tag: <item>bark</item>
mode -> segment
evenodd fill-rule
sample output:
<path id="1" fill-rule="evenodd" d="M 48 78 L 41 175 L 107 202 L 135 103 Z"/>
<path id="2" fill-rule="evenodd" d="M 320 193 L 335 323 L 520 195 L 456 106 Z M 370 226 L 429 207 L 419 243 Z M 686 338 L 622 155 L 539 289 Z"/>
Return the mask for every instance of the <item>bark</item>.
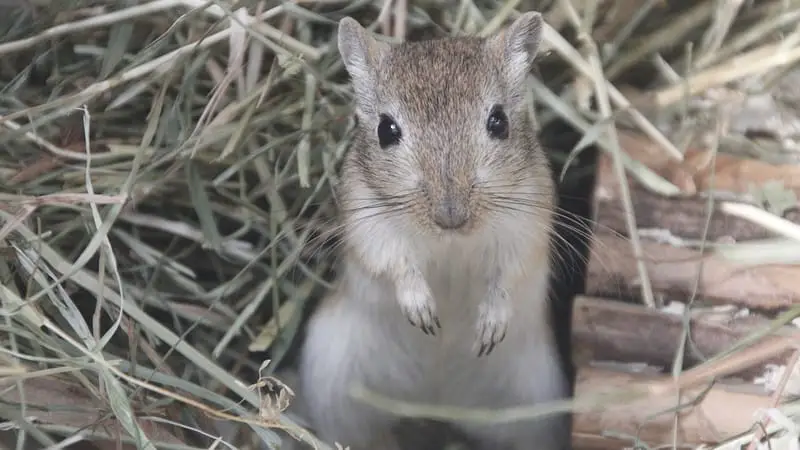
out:
<path id="1" fill-rule="evenodd" d="M 656 294 L 686 301 L 695 291 L 698 296 L 715 303 L 767 310 L 779 310 L 800 301 L 800 266 L 785 264 L 747 264 L 736 262 L 707 247 L 703 252 L 697 243 L 705 236 L 707 242 L 742 242 L 776 237 L 773 233 L 754 223 L 726 214 L 713 206 L 709 214 L 709 202 L 695 193 L 708 190 L 711 185 L 711 160 L 707 151 L 690 149 L 683 164 L 672 162 L 644 138 L 623 131 L 620 135 L 622 147 L 631 156 L 681 187 L 686 195 L 676 198 L 667 198 L 651 192 L 628 177 L 634 211 L 649 277 Z M 638 273 L 632 248 L 628 239 L 618 182 L 613 172 L 609 155 L 602 154 L 600 158 L 594 198 L 595 206 L 595 232 L 589 257 L 586 291 L 590 296 L 639 297 Z M 800 193 L 800 167 L 774 165 L 718 153 L 715 163 L 714 189 L 745 195 L 752 186 L 759 186 L 769 180 L 782 180 L 787 188 Z M 783 218 L 800 224 L 800 211 L 793 209 L 786 212 Z"/>
<path id="2" fill-rule="evenodd" d="M 576 383 L 576 398 L 585 400 L 597 395 L 605 395 L 595 407 L 583 408 L 575 413 L 573 424 L 573 443 L 575 448 L 588 449 L 606 449 L 630 447 L 633 442 L 603 435 L 612 433 L 616 436 L 636 436 L 650 446 L 667 445 L 672 443 L 676 415 L 671 412 L 678 404 L 687 406 L 679 410 L 677 425 L 677 444 L 682 446 L 721 442 L 749 429 L 754 423 L 754 415 L 758 409 L 771 407 L 770 397 L 752 386 L 717 383 L 710 387 L 704 386 L 682 391 L 679 404 L 676 392 L 665 392 L 661 395 L 649 395 L 636 400 L 615 400 L 620 392 L 629 393 L 638 390 L 650 391 L 650 385 L 662 385 L 667 377 L 583 367 L 578 372 Z"/>
<path id="3" fill-rule="evenodd" d="M 655 143 L 645 136 L 638 133 L 620 129 L 618 135 L 621 147 L 630 157 L 676 185 L 685 195 L 690 196 L 711 189 L 743 194 L 749 192 L 752 187 L 775 181 L 781 182 L 787 188 L 800 195 L 800 165 L 772 163 L 761 160 L 720 152 L 714 154 L 711 150 L 698 146 L 690 146 L 684 153 L 684 161 L 677 162 Z M 617 180 L 612 168 L 612 160 L 604 152 L 599 159 L 597 189 L 612 199 L 619 197 Z"/>
<path id="4" fill-rule="evenodd" d="M 585 366 L 594 361 L 613 361 L 627 363 L 642 363 L 659 368 L 671 369 L 684 332 L 683 316 L 638 305 L 582 296 L 575 298 L 572 328 L 573 359 L 577 367 Z M 730 312 L 700 311 L 691 312 L 688 344 L 683 353 L 683 367 L 688 368 L 696 365 L 731 348 L 742 339 L 769 326 L 771 321 L 755 315 L 735 316 Z M 763 376 L 765 363 L 780 365 L 787 363 L 792 351 L 786 351 L 767 360 L 734 374 L 738 378 L 749 380 Z M 796 327 L 786 326 L 783 333 L 797 332 Z M 768 336 L 765 340 L 776 339 Z"/>
<path id="5" fill-rule="evenodd" d="M 659 295 L 686 302 L 695 291 L 697 297 L 718 304 L 732 304 L 742 307 L 772 311 L 776 311 L 800 302 L 800 267 L 786 265 L 741 266 L 717 254 L 709 252 L 702 254 L 699 250 L 659 243 L 643 238 L 641 242 L 647 271 L 654 291 Z M 636 298 L 640 296 L 639 277 L 633 252 L 629 241 L 608 233 L 598 232 L 593 238 L 586 284 L 586 291 L 588 295 L 619 298 Z"/>

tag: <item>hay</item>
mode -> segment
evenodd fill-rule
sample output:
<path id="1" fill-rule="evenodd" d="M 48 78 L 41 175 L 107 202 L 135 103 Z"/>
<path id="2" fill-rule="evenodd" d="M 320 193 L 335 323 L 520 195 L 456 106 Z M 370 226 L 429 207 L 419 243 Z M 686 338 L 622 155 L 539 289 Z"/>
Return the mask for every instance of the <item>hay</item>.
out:
<path id="1" fill-rule="evenodd" d="M 328 286 L 332 255 L 324 250 L 334 210 L 330 189 L 353 125 L 349 87 L 335 48 L 335 23 L 342 15 L 353 15 L 397 37 L 427 33 L 434 24 L 446 32 L 490 33 L 531 6 L 546 11 L 546 55 L 542 64 L 561 68 L 551 84 L 531 81 L 543 125 L 560 118 L 586 134 L 576 149 L 565 149 L 561 159 L 572 159 L 591 143 L 613 153 L 618 177 L 626 170 L 652 190 L 669 196 L 680 191 L 674 184 L 623 154 L 609 125 L 612 117 L 650 137 L 671 158 L 682 159 L 684 135 L 716 118 L 725 100 L 711 99 L 712 107 L 691 108 L 687 95 L 703 95 L 727 82 L 746 80 L 751 85 L 800 59 L 797 42 L 800 1 L 702 1 L 666 6 L 661 1 L 450 2 L 299 2 L 168 0 L 142 2 L 73 0 L 60 2 L 9 0 L 0 3 L 3 38 L 0 44 L 0 146 L 0 213 L 3 387 L 6 393 L 0 412 L 13 436 L 43 448 L 106 435 L 145 448 L 148 441 L 160 448 L 206 448 L 217 433 L 212 418 L 244 423 L 247 437 L 277 444 L 275 429 L 296 425 L 282 410 L 285 398 L 267 393 L 273 371 L 281 363 L 298 331 L 302 310 Z M 620 89 L 619 81 L 639 65 L 655 66 L 660 73 L 635 99 Z M 640 269 L 643 300 L 654 305 L 646 271 Z M 636 229 L 626 191 L 627 228 Z M 270 350 L 270 363 L 262 365 L 257 352 Z M 639 247 L 637 233 L 630 233 L 634 250 Z M 588 107 L 594 94 L 598 110 Z"/>

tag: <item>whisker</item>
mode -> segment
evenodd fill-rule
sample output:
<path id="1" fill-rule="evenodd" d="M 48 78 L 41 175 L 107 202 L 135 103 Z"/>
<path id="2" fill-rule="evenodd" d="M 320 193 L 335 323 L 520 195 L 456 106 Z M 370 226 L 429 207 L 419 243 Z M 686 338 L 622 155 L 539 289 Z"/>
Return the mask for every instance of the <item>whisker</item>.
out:
<path id="1" fill-rule="evenodd" d="M 357 216 L 355 224 L 359 224 L 362 222 L 370 221 L 382 217 L 395 217 L 399 215 L 406 214 L 411 210 L 414 205 L 413 203 L 409 203 L 400 207 L 386 208 L 381 210 L 375 211 L 371 214 L 363 216 Z"/>
<path id="2" fill-rule="evenodd" d="M 577 217 L 571 212 L 554 207 L 545 205 L 527 204 L 516 202 L 494 201 L 491 205 L 492 210 L 497 212 L 518 213 L 535 216 L 539 216 L 540 211 L 547 211 L 557 218 L 564 219 L 564 222 L 559 222 L 560 226 L 566 227 L 570 231 L 580 234 L 582 237 L 589 238 L 592 236 L 590 225 L 592 221 L 588 219 Z"/>
<path id="3" fill-rule="evenodd" d="M 496 194 L 487 194 L 491 202 L 496 203 L 501 206 L 511 205 L 551 210 L 557 217 L 568 221 L 581 227 L 589 228 L 590 226 L 595 227 L 599 227 L 608 232 L 618 237 L 623 237 L 623 235 L 615 230 L 588 217 L 583 217 L 562 208 L 549 203 L 533 199 L 524 198 L 518 195 Z M 529 212 L 527 211 L 522 211 L 516 210 L 516 212 Z"/>
<path id="4" fill-rule="evenodd" d="M 620 233 L 587 217 L 580 216 L 557 205 L 556 200 L 542 196 L 531 196 L 523 191 L 535 191 L 542 187 L 533 180 L 521 183 L 510 182 L 506 180 L 490 181 L 475 183 L 483 195 L 480 207 L 493 214 L 530 217 L 539 222 L 539 227 L 532 227 L 530 231 L 524 231 L 532 238 L 541 238 L 543 225 L 553 250 L 550 254 L 554 271 L 559 277 L 571 273 L 578 263 L 588 265 L 593 250 L 596 259 L 601 254 L 593 247 L 605 245 L 594 237 L 594 229 L 600 228 L 621 237 Z M 350 226 L 358 226 L 369 222 L 409 214 L 418 204 L 419 189 L 410 189 L 385 196 L 377 194 L 346 198 L 343 204 L 352 206 L 339 207 L 338 217 L 346 216 L 350 218 Z M 315 254 L 326 252 L 336 252 L 348 243 L 341 237 L 346 227 L 345 223 L 339 223 L 334 226 L 321 227 L 326 229 L 309 241 L 309 247 L 318 247 L 311 251 Z M 605 261 L 599 261 L 603 267 L 607 268 Z M 553 217 L 553 222 L 546 218 L 549 215 Z"/>
<path id="5" fill-rule="evenodd" d="M 559 250 L 583 263 L 588 265 L 593 249 L 595 257 L 604 269 L 608 268 L 607 263 L 601 259 L 602 252 L 596 251 L 595 247 L 604 245 L 601 241 L 597 240 L 592 229 L 600 228 L 618 237 L 624 238 L 622 234 L 587 217 L 579 216 L 550 202 L 504 193 L 486 193 L 488 198 L 484 207 L 491 211 L 503 214 L 524 214 L 534 217 L 541 217 L 543 211 L 549 212 L 557 219 L 549 231 L 557 250 L 553 256 L 560 261 L 560 269 L 566 271 L 571 269 L 564 256 Z M 562 234 L 566 232 L 584 239 L 587 248 L 586 256 Z"/>
<path id="6" fill-rule="evenodd" d="M 349 215 L 351 215 L 359 212 L 368 211 L 379 209 L 393 209 L 402 208 L 408 206 L 411 202 L 393 202 L 391 203 L 379 203 L 343 209 L 343 212 Z"/>

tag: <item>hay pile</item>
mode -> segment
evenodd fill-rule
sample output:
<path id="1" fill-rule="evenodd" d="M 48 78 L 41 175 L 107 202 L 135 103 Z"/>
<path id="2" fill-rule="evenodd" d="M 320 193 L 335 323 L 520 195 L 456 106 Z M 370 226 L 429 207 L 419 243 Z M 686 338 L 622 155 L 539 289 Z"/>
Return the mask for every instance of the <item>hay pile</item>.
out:
<path id="1" fill-rule="evenodd" d="M 687 142 L 708 139 L 704 134 L 732 93 L 746 99 L 751 85 L 767 89 L 768 112 L 789 124 L 793 102 L 768 90 L 798 58 L 799 1 L 602 1 L 416 2 L 213 0 L 90 1 L 6 0 L 1 2 L 0 87 L 0 252 L 3 402 L 0 408 L 10 446 L 22 438 L 34 449 L 108 436 L 93 445 L 110 449 L 119 440 L 147 449 L 147 441 L 161 448 L 207 448 L 217 434 L 216 419 L 242 422 L 243 442 L 279 442 L 273 429 L 294 424 L 281 410 L 290 395 L 271 375 L 290 353 L 305 310 L 329 286 L 332 257 L 325 249 L 334 209 L 330 191 L 353 124 L 349 88 L 335 46 L 335 22 L 344 15 L 354 16 L 397 38 L 460 32 L 489 34 L 523 9 L 546 11 L 546 53 L 541 62 L 542 81 L 532 81 L 542 125 L 563 120 L 585 133 L 583 141 L 555 156 L 563 162 L 592 143 L 617 155 L 616 133 L 602 133 L 611 115 L 619 117 L 618 126 L 638 130 L 677 159 Z M 740 143 L 757 128 L 761 147 L 772 144 L 768 157 L 785 162 L 797 155 L 789 129 L 740 104 L 726 134 Z M 660 194 L 676 193 L 676 185 L 622 154 L 616 174 L 626 168 L 640 181 Z M 653 304 L 645 275 L 642 296 Z"/>

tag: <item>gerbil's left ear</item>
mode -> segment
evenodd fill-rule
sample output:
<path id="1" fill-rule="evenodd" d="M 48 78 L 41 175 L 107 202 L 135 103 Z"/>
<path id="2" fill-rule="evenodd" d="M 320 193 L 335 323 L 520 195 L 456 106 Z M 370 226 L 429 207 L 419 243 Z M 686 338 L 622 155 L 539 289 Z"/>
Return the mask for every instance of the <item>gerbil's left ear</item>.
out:
<path id="1" fill-rule="evenodd" d="M 358 108 L 367 115 L 376 116 L 375 110 L 375 90 L 378 78 L 378 72 L 381 61 L 389 50 L 388 44 L 377 40 L 353 18 L 347 17 L 340 20 L 338 28 L 338 48 L 344 65 L 350 76 L 356 97 Z"/>
<path id="2" fill-rule="evenodd" d="M 526 12 L 518 17 L 510 26 L 496 35 L 492 40 L 493 47 L 502 51 L 504 68 L 510 85 L 515 86 L 523 82 L 531 68 L 540 46 L 542 37 L 543 21 L 542 15 L 538 12 Z"/>

